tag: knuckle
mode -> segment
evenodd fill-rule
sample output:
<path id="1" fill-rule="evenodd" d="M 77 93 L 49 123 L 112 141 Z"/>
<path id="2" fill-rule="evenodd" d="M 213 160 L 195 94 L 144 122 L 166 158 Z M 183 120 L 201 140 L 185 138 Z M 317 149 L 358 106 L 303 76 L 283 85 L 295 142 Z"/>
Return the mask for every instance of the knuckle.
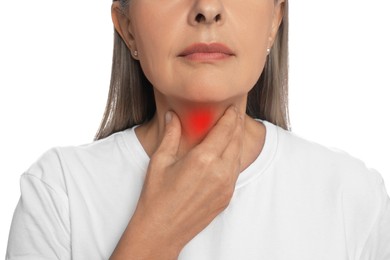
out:
<path id="1" fill-rule="evenodd" d="M 148 167 L 149 171 L 153 171 L 152 172 L 156 169 L 158 169 L 158 164 L 159 166 L 158 159 L 157 157 L 152 157 L 150 160 Z"/>
<path id="2" fill-rule="evenodd" d="M 235 182 L 230 171 L 224 171 L 218 170 L 220 171 L 217 171 L 212 174 L 213 178 L 213 180 L 212 180 L 215 185 L 215 191 L 217 195 L 219 201 L 219 205 L 222 207 L 227 207 L 233 195 L 235 186 Z"/>
<path id="3" fill-rule="evenodd" d="M 166 137 L 170 137 L 175 134 L 175 129 L 172 127 L 167 127 L 165 131 L 165 135 Z"/>
<path id="4" fill-rule="evenodd" d="M 233 193 L 233 189 L 231 189 L 230 187 L 226 189 L 225 188 L 224 192 L 221 193 L 221 195 L 222 199 L 228 202 L 229 202 L 232 197 Z"/>
<path id="5" fill-rule="evenodd" d="M 228 133 L 232 133 L 234 129 L 235 123 L 234 125 L 234 121 L 228 120 L 225 121 L 221 123 L 221 127 L 222 131 L 226 131 Z"/>
<path id="6" fill-rule="evenodd" d="M 204 151 L 202 152 L 198 152 L 195 154 L 196 160 L 199 163 L 205 165 L 209 165 L 213 163 L 214 160 L 215 162 L 215 157 L 216 157 L 214 153 L 208 151 Z"/>
<path id="7" fill-rule="evenodd" d="M 154 168 L 159 168 L 166 163 L 166 158 L 163 153 L 157 152 L 151 156 L 149 164 L 149 167 Z"/>
<path id="8" fill-rule="evenodd" d="M 230 174 L 226 174 L 220 171 L 219 172 L 215 172 L 213 175 L 213 182 L 216 184 L 218 191 L 219 194 L 231 193 L 231 190 L 234 185 L 233 182 L 232 178 L 228 177 L 230 176 Z"/>
<path id="9" fill-rule="evenodd" d="M 233 193 L 232 189 L 225 189 L 219 193 L 218 200 L 218 204 L 219 204 L 221 208 L 225 209 L 229 204 L 233 195 Z"/>
<path id="10" fill-rule="evenodd" d="M 158 163 L 161 159 L 161 157 L 160 153 L 157 152 L 155 153 L 150 157 L 150 161 L 149 164 L 154 164 Z"/>
<path id="11" fill-rule="evenodd" d="M 235 106 L 231 106 L 227 111 L 227 113 L 229 113 L 231 117 L 236 116 L 237 116 L 238 110 L 239 109 Z"/>

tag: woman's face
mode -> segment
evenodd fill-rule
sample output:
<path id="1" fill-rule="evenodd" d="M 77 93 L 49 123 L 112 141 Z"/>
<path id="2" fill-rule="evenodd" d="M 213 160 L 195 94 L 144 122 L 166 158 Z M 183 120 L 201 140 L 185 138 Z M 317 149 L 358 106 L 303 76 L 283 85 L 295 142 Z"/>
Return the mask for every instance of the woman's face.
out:
<path id="1" fill-rule="evenodd" d="M 277 3 L 273 0 L 131 0 L 127 13 L 128 20 L 126 25 L 127 31 L 122 29 L 121 33 L 130 48 L 139 52 L 137 57 L 146 76 L 156 89 L 167 97 L 171 97 L 196 102 L 218 102 L 247 94 L 257 81 L 263 69 L 267 53 L 267 48 L 271 47 L 282 17 L 282 3 Z"/>

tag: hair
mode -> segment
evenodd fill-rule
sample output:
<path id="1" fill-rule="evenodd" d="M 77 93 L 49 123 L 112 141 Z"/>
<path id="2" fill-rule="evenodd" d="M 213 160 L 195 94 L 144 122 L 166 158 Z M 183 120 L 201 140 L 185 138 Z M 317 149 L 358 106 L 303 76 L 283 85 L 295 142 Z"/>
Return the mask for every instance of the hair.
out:
<path id="1" fill-rule="evenodd" d="M 114 43 L 111 79 L 107 102 L 103 118 L 95 137 L 95 141 L 104 138 L 116 132 L 121 131 L 139 124 L 143 124 L 152 118 L 156 109 L 153 87 L 144 74 L 138 61 L 132 58 L 130 51 L 125 43 L 116 30 L 114 28 Z M 268 121 L 286 130 L 291 131 L 288 106 L 288 0 L 284 1 L 284 15 L 270 53 L 267 58 L 264 68 L 257 82 L 248 94 L 246 112 L 250 117 Z M 122 8 L 128 8 L 129 0 L 119 0 Z"/>

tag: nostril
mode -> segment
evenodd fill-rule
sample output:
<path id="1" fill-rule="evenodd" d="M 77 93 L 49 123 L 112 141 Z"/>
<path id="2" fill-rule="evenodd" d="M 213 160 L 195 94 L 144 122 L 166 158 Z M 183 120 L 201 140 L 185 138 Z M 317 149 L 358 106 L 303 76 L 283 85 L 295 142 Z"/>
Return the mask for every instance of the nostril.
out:
<path id="1" fill-rule="evenodd" d="M 221 20 L 221 16 L 219 13 L 215 18 L 216 23 L 217 22 Z"/>
<path id="2" fill-rule="evenodd" d="M 201 22 L 205 22 L 206 19 L 204 15 L 200 13 L 198 14 L 197 14 L 195 18 L 196 22 L 201 23 Z"/>

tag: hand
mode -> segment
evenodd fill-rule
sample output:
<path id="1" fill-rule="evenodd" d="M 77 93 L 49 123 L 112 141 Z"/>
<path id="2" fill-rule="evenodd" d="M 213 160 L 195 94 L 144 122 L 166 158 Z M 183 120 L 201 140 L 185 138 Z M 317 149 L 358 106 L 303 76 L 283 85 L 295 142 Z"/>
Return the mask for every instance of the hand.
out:
<path id="1" fill-rule="evenodd" d="M 113 254 L 110 259 L 171 259 L 176 259 L 185 245 L 201 231 L 221 212 L 228 206 L 234 191 L 235 185 L 240 171 L 244 132 L 243 128 L 244 120 L 234 107 L 229 107 L 201 143 L 196 146 L 180 159 L 177 155 L 181 136 L 181 127 L 179 118 L 171 111 L 171 120 L 166 124 L 162 141 L 150 161 L 144 184 L 136 210 Z"/>

